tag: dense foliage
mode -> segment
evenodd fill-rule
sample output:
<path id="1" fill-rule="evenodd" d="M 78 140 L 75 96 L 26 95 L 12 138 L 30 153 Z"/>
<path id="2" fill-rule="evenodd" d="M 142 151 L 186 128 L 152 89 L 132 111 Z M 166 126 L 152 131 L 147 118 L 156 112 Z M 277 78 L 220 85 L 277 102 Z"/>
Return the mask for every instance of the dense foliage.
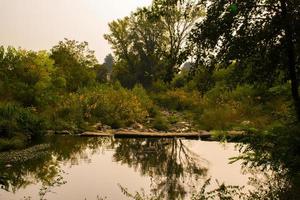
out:
<path id="1" fill-rule="evenodd" d="M 143 104 L 144 98 L 137 95 L 132 91 L 122 88 L 120 85 L 116 84 L 112 86 L 102 85 L 91 88 L 82 89 L 77 93 L 72 93 L 64 96 L 59 103 L 52 117 L 55 123 L 57 123 L 59 129 L 61 125 L 66 129 L 73 127 L 73 129 L 80 128 L 84 128 L 86 122 L 93 122 L 95 123 L 100 122 L 115 128 L 128 126 L 136 122 L 143 122 L 148 115 L 147 105 Z"/>
<path id="2" fill-rule="evenodd" d="M 299 28 L 300 20 L 299 15 L 300 9 L 300 5 L 299 1 L 285 0 L 280 0 L 262 1 L 258 0 L 240 1 L 224 1 L 205 2 L 206 12 L 206 16 L 201 22 L 197 23 L 190 35 L 190 46 L 193 51 L 191 55 L 195 58 L 195 66 L 203 72 L 211 74 L 216 70 L 227 67 L 229 62 L 235 62 L 237 66 L 234 69 L 229 75 L 231 79 L 230 82 L 234 85 L 246 83 L 260 87 L 260 86 L 271 87 L 275 85 L 285 84 L 289 79 L 291 84 L 291 92 L 294 102 L 298 119 L 300 119 L 300 105 L 298 88 L 299 54 L 299 41 L 300 35 Z M 231 10 L 232 6 L 235 6 L 235 10 Z"/>
<path id="3" fill-rule="evenodd" d="M 24 146 L 33 139 L 48 132 L 80 133 L 86 130 L 91 130 L 93 124 L 100 123 L 116 128 L 127 126 L 138 122 L 143 123 L 152 112 L 154 106 L 143 87 L 138 85 L 131 90 L 123 88 L 118 82 L 103 84 L 109 81 L 108 77 L 112 70 L 113 60 L 112 56 L 108 55 L 103 65 L 99 65 L 94 55 L 93 51 L 89 50 L 86 42 L 81 43 L 73 40 L 65 39 L 51 49 L 51 52 L 42 51 L 37 52 L 20 49 L 0 47 L 0 120 L 0 149 L 20 148 Z M 102 67 L 106 69 L 105 75 L 99 75 Z"/>
<path id="4" fill-rule="evenodd" d="M 113 71 L 113 78 L 119 80 L 125 87 L 131 87 L 137 83 L 141 84 L 145 87 L 150 87 L 154 81 L 161 80 L 165 82 L 171 82 L 175 74 L 178 73 L 180 65 L 185 61 L 186 57 L 185 47 L 188 34 L 198 17 L 202 15 L 201 6 L 198 1 L 163 1 L 157 0 L 149 7 L 145 7 L 137 10 L 128 17 L 114 21 L 109 24 L 110 29 L 110 33 L 104 36 L 111 43 L 116 59 L 116 65 Z"/>

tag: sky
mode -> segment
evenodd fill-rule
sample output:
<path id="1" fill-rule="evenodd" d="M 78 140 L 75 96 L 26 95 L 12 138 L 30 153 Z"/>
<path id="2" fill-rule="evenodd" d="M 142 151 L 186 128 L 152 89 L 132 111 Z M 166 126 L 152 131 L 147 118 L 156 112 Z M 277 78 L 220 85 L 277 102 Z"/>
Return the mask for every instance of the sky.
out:
<path id="1" fill-rule="evenodd" d="M 151 0 L 0 0 L 0 45 L 19 47 L 30 50 L 48 50 L 59 42 L 65 38 L 72 39 L 79 41 L 87 41 L 91 50 L 94 50 L 99 62 L 103 62 L 104 57 L 108 54 L 112 52 L 108 43 L 103 37 L 104 34 L 109 32 L 108 23 L 116 19 L 124 17 L 128 15 L 138 7 L 147 6 L 151 4 Z"/>

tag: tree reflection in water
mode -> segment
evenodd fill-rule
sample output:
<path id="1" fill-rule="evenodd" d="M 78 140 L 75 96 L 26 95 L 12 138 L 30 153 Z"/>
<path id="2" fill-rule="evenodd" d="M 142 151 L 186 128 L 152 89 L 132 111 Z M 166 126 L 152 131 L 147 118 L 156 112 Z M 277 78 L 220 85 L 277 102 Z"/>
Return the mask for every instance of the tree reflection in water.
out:
<path id="1" fill-rule="evenodd" d="M 246 148 L 241 148 L 241 156 L 236 159 L 243 161 L 242 168 L 245 174 L 250 175 L 249 184 L 252 188 L 240 186 L 227 185 L 218 183 L 216 189 L 211 189 L 211 184 L 210 177 L 206 182 L 197 181 L 200 177 L 205 178 L 207 170 L 202 160 L 179 140 L 149 140 L 120 140 L 114 156 L 116 161 L 120 162 L 136 169 L 143 175 L 148 175 L 152 177 L 152 193 L 148 196 L 143 190 L 133 194 L 127 190 L 125 186 L 120 185 L 121 190 L 127 197 L 138 200 L 145 199 L 184 199 L 188 191 L 191 199 L 196 200 L 234 199 L 253 200 L 261 199 L 296 200 L 300 197 L 299 178 L 299 169 L 286 168 L 286 163 L 271 159 L 263 159 L 270 156 L 269 151 L 264 151 L 260 148 L 253 148 L 252 144 L 244 145 L 240 144 Z M 195 185 L 201 187 L 190 191 L 189 188 L 194 188 Z M 194 182 L 192 176 L 196 177 Z"/>
<path id="2" fill-rule="evenodd" d="M 140 172 L 143 175 L 147 175 L 151 177 L 151 192 L 156 196 L 163 199 L 183 199 L 187 193 L 195 190 L 200 178 L 204 178 L 207 174 L 207 168 L 205 167 L 206 161 L 200 158 L 197 154 L 193 152 L 184 144 L 182 140 L 172 139 L 123 139 L 119 140 L 116 140 L 116 147 L 114 157 L 116 161 L 129 166 Z"/>
<path id="3" fill-rule="evenodd" d="M 122 165 L 126 165 L 138 172 L 143 176 L 151 177 L 151 193 L 149 198 L 144 195 L 132 195 L 125 189 L 126 185 L 120 186 L 124 194 L 134 199 L 235 199 L 297 199 L 299 196 L 299 181 L 296 176 L 291 176 L 290 172 L 288 168 L 272 166 L 271 160 L 268 160 L 267 165 L 260 164 L 268 154 L 259 154 L 253 159 L 254 150 L 259 148 L 246 149 L 240 158 L 245 160 L 244 172 L 253 176 L 250 179 L 250 184 L 254 186 L 254 190 L 248 191 L 238 186 L 231 186 L 220 184 L 218 188 L 212 190 L 210 186 L 211 182 L 207 181 L 211 177 L 207 177 L 208 165 L 207 161 L 198 156 L 199 152 L 194 152 L 188 147 L 186 142 L 179 139 L 123 139 L 101 138 L 86 138 L 63 136 L 47 138 L 47 144 L 44 149 L 36 148 L 15 153 L 0 153 L 0 185 L 2 189 L 15 193 L 21 188 L 25 188 L 32 184 L 40 184 L 40 199 L 46 199 L 48 193 L 52 191 L 53 187 L 59 187 L 66 183 L 63 178 L 65 175 L 62 169 L 63 165 L 79 165 L 83 162 L 90 162 L 91 155 L 100 153 L 109 149 L 113 149 L 113 157 L 114 161 Z M 268 167 L 272 169 L 263 173 Z M 265 165 L 266 168 L 260 168 Z"/>

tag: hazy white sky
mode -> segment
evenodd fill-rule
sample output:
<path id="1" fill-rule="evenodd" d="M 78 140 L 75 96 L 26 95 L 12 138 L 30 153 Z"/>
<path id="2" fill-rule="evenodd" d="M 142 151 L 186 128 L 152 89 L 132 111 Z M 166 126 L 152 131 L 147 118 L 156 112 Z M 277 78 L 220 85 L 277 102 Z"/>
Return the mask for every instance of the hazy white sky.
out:
<path id="1" fill-rule="evenodd" d="M 111 52 L 109 45 L 102 35 L 109 32 L 107 23 L 115 19 L 121 18 L 129 14 L 138 7 L 150 5 L 151 0 L 0 0 L 0 45 L 20 47 L 27 49 L 38 50 L 44 49 L 48 50 L 64 38 L 74 39 L 80 41 L 85 41 L 89 42 L 90 49 L 95 50 L 97 57 L 101 63 L 106 55 Z"/>

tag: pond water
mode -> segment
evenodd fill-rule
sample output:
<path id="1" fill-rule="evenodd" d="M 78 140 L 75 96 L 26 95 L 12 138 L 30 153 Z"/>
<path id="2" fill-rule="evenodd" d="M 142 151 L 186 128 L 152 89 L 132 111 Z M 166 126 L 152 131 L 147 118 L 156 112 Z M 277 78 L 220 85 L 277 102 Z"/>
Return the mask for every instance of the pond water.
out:
<path id="1" fill-rule="evenodd" d="M 247 185 L 249 175 L 242 173 L 240 161 L 229 165 L 229 158 L 239 155 L 234 143 L 228 143 L 208 142 L 195 140 L 173 139 L 124 139 L 102 138 L 85 138 L 66 136 L 59 136 L 48 139 L 46 143 L 30 150 L 13 155 L 7 153 L 0 155 L 1 168 L 0 177 L 2 188 L 0 192 L 0 200 L 38 199 L 59 200 L 70 199 L 74 200 L 121 199 L 129 199 L 124 194 L 124 190 L 134 194 L 136 192 L 148 194 L 154 194 L 162 199 L 188 199 L 203 186 L 204 182 L 210 178 L 212 184 L 208 186 L 213 189 L 219 184 L 224 183 L 231 185 Z"/>

